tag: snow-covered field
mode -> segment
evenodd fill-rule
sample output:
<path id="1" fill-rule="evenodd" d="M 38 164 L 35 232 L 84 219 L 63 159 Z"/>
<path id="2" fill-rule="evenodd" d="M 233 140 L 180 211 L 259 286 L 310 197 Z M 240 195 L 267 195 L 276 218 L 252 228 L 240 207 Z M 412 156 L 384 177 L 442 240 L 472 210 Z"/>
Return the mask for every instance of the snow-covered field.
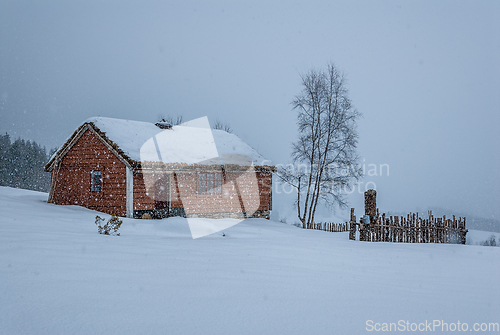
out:
<path id="1" fill-rule="evenodd" d="M 407 244 L 375 243 L 349 241 L 346 233 L 331 233 L 301 229 L 281 223 L 259 219 L 247 220 L 225 231 L 225 238 L 220 233 L 192 240 L 186 220 L 178 218 L 162 220 L 140 220 L 124 219 L 120 237 L 98 235 L 94 220 L 96 212 L 74 206 L 58 206 L 46 203 L 47 194 L 0 187 L 0 334 L 358 334 L 369 333 L 367 324 L 397 323 L 411 326 L 438 320 L 448 323 L 467 322 L 470 331 L 475 323 L 500 323 L 500 248 L 469 245 Z M 434 332 L 441 333 L 442 327 L 436 327 Z"/>

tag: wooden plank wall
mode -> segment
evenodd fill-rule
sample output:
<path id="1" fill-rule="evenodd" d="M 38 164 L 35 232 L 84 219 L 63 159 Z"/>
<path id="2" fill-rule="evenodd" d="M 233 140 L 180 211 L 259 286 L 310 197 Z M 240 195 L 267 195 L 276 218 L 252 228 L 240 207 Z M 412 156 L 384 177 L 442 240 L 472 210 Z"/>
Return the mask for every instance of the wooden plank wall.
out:
<path id="1" fill-rule="evenodd" d="M 52 181 L 51 185 L 53 188 L 51 202 L 56 204 L 65 205 L 78 205 L 106 213 L 122 216 L 126 216 L 126 166 L 88 129 L 53 170 L 51 174 Z M 90 192 L 90 186 L 91 170 L 99 170 L 102 174 L 102 192 Z"/>
<path id="2" fill-rule="evenodd" d="M 134 179 L 133 186 L 134 210 L 136 211 L 149 210 L 153 210 L 155 206 L 155 203 L 153 198 L 149 196 L 145 185 L 143 173 L 139 172 L 135 172 L 133 179 Z"/>
<path id="3" fill-rule="evenodd" d="M 272 184 L 272 174 L 269 172 L 246 173 L 238 172 L 225 172 L 226 179 L 222 186 L 222 190 L 220 194 L 202 194 L 198 193 L 198 172 L 177 172 L 171 175 L 170 183 L 171 187 L 171 197 L 172 207 L 184 207 L 188 214 L 216 213 L 225 212 L 241 212 L 244 208 L 246 211 L 255 210 L 266 211 L 271 210 Z"/>

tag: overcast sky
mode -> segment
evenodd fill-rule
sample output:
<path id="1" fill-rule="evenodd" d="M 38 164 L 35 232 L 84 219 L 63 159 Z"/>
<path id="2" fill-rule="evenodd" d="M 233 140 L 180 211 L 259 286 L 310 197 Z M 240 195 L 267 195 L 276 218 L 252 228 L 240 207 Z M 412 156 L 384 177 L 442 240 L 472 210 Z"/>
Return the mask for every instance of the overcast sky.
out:
<path id="1" fill-rule="evenodd" d="M 159 114 L 183 115 L 185 120 L 203 116 L 228 121 L 237 135 L 275 163 L 288 163 L 291 143 L 296 137 L 295 113 L 289 104 L 300 91 L 300 75 L 313 68 L 321 68 L 332 61 L 347 74 L 352 102 L 365 117 L 359 121 L 359 152 L 367 164 L 390 164 L 389 176 L 366 176 L 364 183 L 371 181 L 377 185 L 379 207 L 385 211 L 410 211 L 437 206 L 491 218 L 500 216 L 500 134 L 500 1 L 199 1 L 0 1 L 0 132 L 36 141 L 48 147 L 57 147 L 87 118 L 96 115 L 154 122 Z M 362 196 L 354 193 L 351 203 L 362 212 Z"/>

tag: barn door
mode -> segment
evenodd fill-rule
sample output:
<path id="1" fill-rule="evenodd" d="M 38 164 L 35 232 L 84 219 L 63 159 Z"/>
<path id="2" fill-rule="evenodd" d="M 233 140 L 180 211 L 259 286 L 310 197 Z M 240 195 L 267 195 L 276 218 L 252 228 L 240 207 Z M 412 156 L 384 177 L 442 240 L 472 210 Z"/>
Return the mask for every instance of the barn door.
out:
<path id="1" fill-rule="evenodd" d="M 157 178 L 156 182 L 155 180 L 154 191 L 155 209 L 160 210 L 168 214 L 170 207 L 170 178 L 168 173 Z"/>

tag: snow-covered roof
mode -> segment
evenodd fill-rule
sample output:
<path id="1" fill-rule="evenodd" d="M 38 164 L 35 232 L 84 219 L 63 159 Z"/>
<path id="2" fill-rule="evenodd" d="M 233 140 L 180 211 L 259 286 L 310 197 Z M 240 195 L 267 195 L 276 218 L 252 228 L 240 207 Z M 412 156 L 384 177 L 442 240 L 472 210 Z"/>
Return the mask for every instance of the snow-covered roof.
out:
<path id="1" fill-rule="evenodd" d="M 84 121 L 87 123 L 91 123 L 97 127 L 100 131 L 104 133 L 107 138 L 112 141 L 129 157 L 137 162 L 141 161 L 140 156 L 140 150 L 142 145 L 152 137 L 164 131 L 158 127 L 153 123 L 103 117 L 92 117 Z"/>
<path id="2" fill-rule="evenodd" d="M 239 165 L 270 166 L 271 162 L 267 160 L 237 136 L 224 131 L 211 129 L 206 118 L 201 118 L 167 129 L 161 129 L 153 123 L 102 117 L 93 117 L 86 120 L 84 124 L 91 124 L 118 147 L 119 151 L 121 151 L 132 160 L 138 162 L 142 161 L 171 163 L 212 165 L 217 164 L 234 164 Z"/>

